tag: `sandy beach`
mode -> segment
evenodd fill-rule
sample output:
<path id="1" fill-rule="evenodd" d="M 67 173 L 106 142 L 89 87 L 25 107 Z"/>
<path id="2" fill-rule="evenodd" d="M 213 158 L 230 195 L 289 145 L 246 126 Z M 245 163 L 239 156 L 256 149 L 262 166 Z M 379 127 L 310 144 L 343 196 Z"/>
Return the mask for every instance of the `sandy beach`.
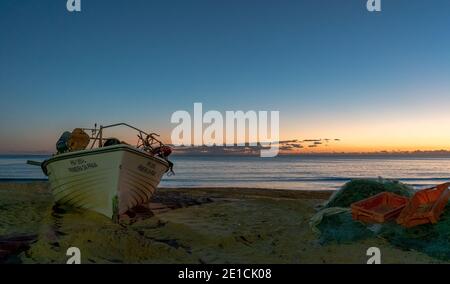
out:
<path id="1" fill-rule="evenodd" d="M 70 247 L 78 247 L 81 251 L 83 263 L 367 263 L 366 251 L 370 247 L 380 247 L 383 263 L 438 263 L 441 262 L 420 252 L 400 250 L 379 237 L 347 244 L 321 244 L 309 225 L 309 220 L 316 212 L 314 208 L 329 198 L 331 191 L 303 191 L 239 188 L 160 188 L 152 202 L 147 209 L 138 210 L 117 224 L 99 214 L 84 210 L 53 209 L 53 200 L 46 182 L 0 183 L 0 263 L 63 263 L 67 262 L 66 250 Z"/>

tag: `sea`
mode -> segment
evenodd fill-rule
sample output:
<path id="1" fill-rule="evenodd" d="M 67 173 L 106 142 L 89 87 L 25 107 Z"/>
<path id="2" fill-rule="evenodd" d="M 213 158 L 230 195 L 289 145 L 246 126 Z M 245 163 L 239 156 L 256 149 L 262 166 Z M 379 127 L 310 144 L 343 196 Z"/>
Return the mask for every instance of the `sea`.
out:
<path id="1" fill-rule="evenodd" d="M 441 158 L 431 157 L 397 157 L 313 156 L 281 156 L 274 158 L 266 158 L 242 156 L 180 156 L 174 155 L 171 159 L 174 163 L 175 175 L 165 175 L 160 185 L 162 187 L 229 187 L 266 188 L 298 190 L 332 190 L 337 189 L 350 180 L 364 178 L 376 178 L 380 177 L 399 180 L 416 188 L 420 188 L 445 182 L 450 181 L 450 157 Z M 27 165 L 26 160 L 42 161 L 46 159 L 48 155 L 0 155 L 0 181 L 17 182 L 26 182 L 47 179 L 38 166 Z"/>

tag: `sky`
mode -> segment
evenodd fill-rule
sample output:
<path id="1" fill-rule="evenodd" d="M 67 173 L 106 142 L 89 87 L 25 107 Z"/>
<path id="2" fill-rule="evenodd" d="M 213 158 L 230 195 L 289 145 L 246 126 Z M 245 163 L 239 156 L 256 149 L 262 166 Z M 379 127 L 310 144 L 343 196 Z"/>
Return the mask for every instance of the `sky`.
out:
<path id="1" fill-rule="evenodd" d="M 0 153 L 43 151 L 54 152 L 55 142 L 63 131 L 79 127 L 89 127 L 96 123 L 105 125 L 117 122 L 126 122 L 161 134 L 162 139 L 170 143 L 170 134 L 175 125 L 170 123 L 171 115 L 178 110 L 193 112 L 193 103 L 202 102 L 204 110 L 233 111 L 280 111 L 280 139 L 341 139 L 337 143 L 304 151 L 349 152 L 435 150 L 450 149 L 450 67 L 450 0 L 382 0 L 382 13 L 368 13 L 365 0 L 163 0 L 82 0 L 82 12 L 70 14 L 66 9 L 66 0 L 1 0 L 0 7 Z"/>

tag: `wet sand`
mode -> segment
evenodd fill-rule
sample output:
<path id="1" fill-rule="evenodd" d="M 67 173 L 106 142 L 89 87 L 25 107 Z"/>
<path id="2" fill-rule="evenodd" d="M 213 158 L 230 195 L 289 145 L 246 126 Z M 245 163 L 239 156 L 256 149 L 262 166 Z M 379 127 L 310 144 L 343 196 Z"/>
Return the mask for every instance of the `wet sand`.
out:
<path id="1" fill-rule="evenodd" d="M 26 183 L 0 183 L 0 262 L 13 263 L 65 263 L 68 258 L 65 253 L 69 247 L 78 247 L 81 251 L 81 263 L 367 263 L 366 250 L 374 246 L 382 249 L 382 263 L 439 263 L 439 261 L 419 252 L 399 250 L 384 240 L 375 238 L 344 245 L 340 244 L 321 245 L 309 225 L 309 220 L 316 211 L 314 207 L 324 202 L 331 195 L 331 191 L 299 191 L 241 188 L 195 188 L 159 189 L 152 203 L 146 208 L 139 208 L 116 224 L 102 215 L 84 210 L 53 209 L 53 200 L 46 182 Z"/>

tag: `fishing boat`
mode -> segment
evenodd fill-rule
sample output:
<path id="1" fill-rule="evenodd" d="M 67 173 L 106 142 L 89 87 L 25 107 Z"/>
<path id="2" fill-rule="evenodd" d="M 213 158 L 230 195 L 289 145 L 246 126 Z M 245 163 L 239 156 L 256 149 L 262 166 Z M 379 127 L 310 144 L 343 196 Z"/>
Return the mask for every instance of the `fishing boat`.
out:
<path id="1" fill-rule="evenodd" d="M 171 154 L 171 149 L 160 141 L 155 133 L 147 133 L 133 126 L 123 123 L 119 123 L 92 129 L 82 128 L 75 129 L 72 133 L 66 132 L 62 135 L 57 144 L 58 153 L 40 164 L 43 171 L 48 177 L 51 189 L 57 205 L 65 205 L 92 210 L 114 219 L 138 205 L 148 203 L 152 197 L 163 175 L 172 170 L 172 164 L 167 157 Z M 138 142 L 136 146 L 132 146 L 115 138 L 104 138 L 106 129 L 120 126 L 126 126 L 138 132 Z M 91 135 L 87 135 L 86 131 L 91 131 Z"/>

